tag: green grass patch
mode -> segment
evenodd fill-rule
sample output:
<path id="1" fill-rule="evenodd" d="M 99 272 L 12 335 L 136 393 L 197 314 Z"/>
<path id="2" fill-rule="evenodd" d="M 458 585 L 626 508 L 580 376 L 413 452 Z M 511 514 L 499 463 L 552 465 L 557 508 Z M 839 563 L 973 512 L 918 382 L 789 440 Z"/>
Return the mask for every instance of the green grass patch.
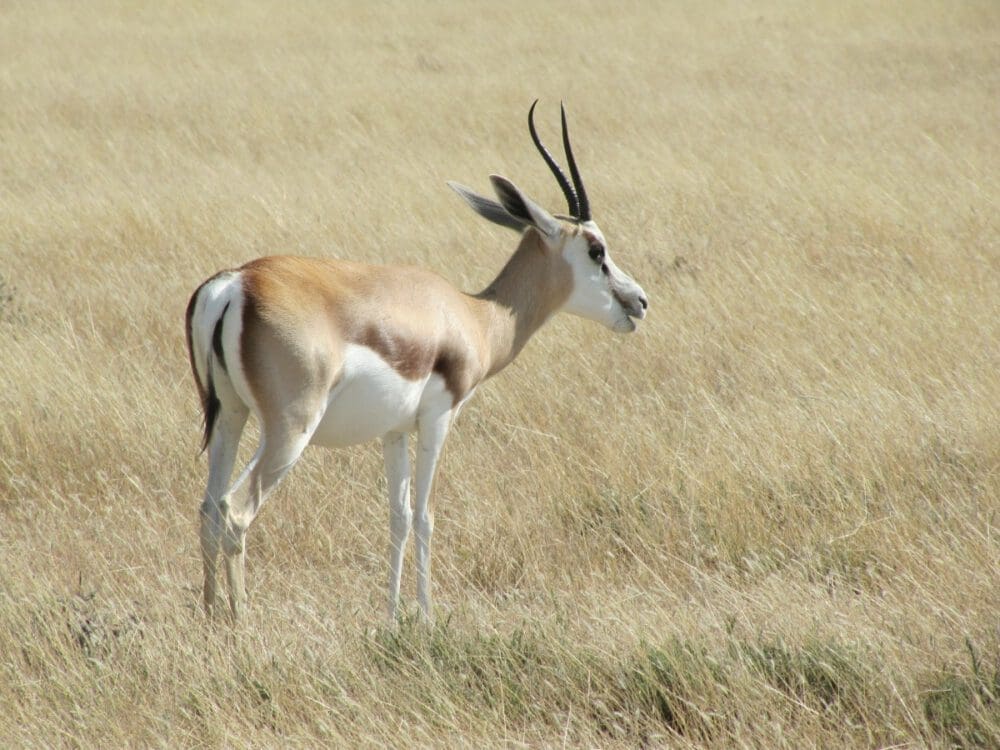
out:
<path id="1" fill-rule="evenodd" d="M 879 701 L 875 694 L 879 689 L 877 658 L 873 655 L 836 641 L 811 639 L 798 646 L 793 646 L 780 639 L 762 639 L 755 642 L 738 641 L 732 646 L 733 657 L 743 663 L 752 673 L 797 703 L 804 704 L 817 711 L 861 723 Z"/>
<path id="2" fill-rule="evenodd" d="M 971 640 L 966 640 L 970 661 L 968 666 L 957 671 L 938 673 L 924 699 L 924 714 L 932 729 L 952 746 L 975 748 L 1000 747 L 1000 658 L 991 665 L 984 665 Z"/>

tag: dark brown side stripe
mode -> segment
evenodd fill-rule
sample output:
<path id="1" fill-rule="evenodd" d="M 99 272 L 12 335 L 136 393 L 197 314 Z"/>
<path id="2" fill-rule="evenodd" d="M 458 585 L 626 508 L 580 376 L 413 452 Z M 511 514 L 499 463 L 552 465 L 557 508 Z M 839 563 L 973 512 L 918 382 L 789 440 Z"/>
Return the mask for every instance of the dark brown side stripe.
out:
<path id="1" fill-rule="evenodd" d="M 356 336 L 354 342 L 373 350 L 404 378 L 416 380 L 426 377 L 433 372 L 444 378 L 446 388 L 452 395 L 453 403 L 457 404 L 466 394 L 468 389 L 464 387 L 461 376 L 464 370 L 461 358 L 447 349 L 438 350 L 429 343 L 392 335 L 392 333 L 376 325 L 369 325 Z"/>
<path id="2" fill-rule="evenodd" d="M 376 352 L 395 370 L 402 376 L 411 380 L 416 380 L 426 376 L 431 371 L 435 353 L 429 346 L 420 341 L 395 336 L 377 325 L 372 324 L 365 327 L 357 338 L 356 343 L 371 349 Z"/>
<path id="3" fill-rule="evenodd" d="M 447 390 L 452 394 L 454 406 L 466 396 L 468 390 L 467 385 L 461 381 L 464 370 L 461 360 L 450 351 L 444 350 L 438 353 L 434 362 L 433 371 L 444 379 Z"/>

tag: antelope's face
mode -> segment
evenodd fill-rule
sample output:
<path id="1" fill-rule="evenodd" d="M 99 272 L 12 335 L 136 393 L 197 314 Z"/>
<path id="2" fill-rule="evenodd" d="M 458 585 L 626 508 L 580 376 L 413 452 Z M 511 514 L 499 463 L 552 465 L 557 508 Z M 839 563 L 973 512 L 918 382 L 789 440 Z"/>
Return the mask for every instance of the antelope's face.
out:
<path id="1" fill-rule="evenodd" d="M 629 333 L 637 328 L 636 320 L 644 319 L 648 305 L 648 300 L 643 290 L 633 279 L 618 268 L 610 257 L 604 236 L 593 221 L 586 221 L 578 226 L 577 231 L 570 234 L 563 245 L 562 253 L 564 260 L 571 266 L 573 277 L 573 288 L 563 308 L 566 312 L 599 322 L 618 333 Z"/>
<path id="2" fill-rule="evenodd" d="M 572 272 L 572 289 L 561 310 L 599 322 L 616 332 L 627 333 L 636 330 L 636 320 L 644 319 L 649 301 L 640 286 L 616 266 L 610 257 L 604 236 L 591 217 L 589 200 L 572 152 L 567 125 L 565 109 L 561 107 L 562 140 L 572 184 L 539 138 L 532 118 L 537 99 L 529 111 L 528 124 L 533 142 L 561 188 L 567 201 L 568 215 L 552 215 L 525 195 L 510 180 L 494 174 L 490 178 L 499 199 L 498 203 L 454 182 L 448 183 L 478 214 L 497 224 L 521 231 L 528 227 L 536 228 L 549 253 L 559 253 Z"/>

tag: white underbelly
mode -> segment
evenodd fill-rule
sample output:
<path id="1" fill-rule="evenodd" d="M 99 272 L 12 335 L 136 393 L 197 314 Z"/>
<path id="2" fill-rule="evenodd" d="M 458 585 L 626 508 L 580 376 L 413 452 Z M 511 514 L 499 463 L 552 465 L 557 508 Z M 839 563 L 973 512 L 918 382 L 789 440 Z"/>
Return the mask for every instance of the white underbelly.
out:
<path id="1" fill-rule="evenodd" d="M 451 408 L 452 398 L 440 376 L 434 374 L 415 380 L 404 378 L 370 348 L 355 345 L 346 345 L 344 354 L 345 359 L 341 378 L 329 394 L 327 408 L 311 440 L 312 444 L 333 447 L 346 446 L 370 441 L 392 432 L 408 432 L 415 429 L 418 415 L 428 410 L 445 411 Z"/>

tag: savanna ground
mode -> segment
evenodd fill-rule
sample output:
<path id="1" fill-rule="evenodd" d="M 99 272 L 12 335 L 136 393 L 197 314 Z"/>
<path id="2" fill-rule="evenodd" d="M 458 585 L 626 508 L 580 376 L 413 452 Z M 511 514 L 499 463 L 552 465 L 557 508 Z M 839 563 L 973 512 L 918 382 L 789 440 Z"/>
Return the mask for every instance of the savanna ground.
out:
<path id="1" fill-rule="evenodd" d="M 0 746 L 483 746 L 998 746 L 1000 738 L 1000 7 L 995 2 L 777 3 L 72 3 L 7 1 L 0 8 Z M 554 319 L 511 368 L 479 391 L 453 429 L 438 480 L 434 566 L 438 625 L 383 627 L 388 516 L 378 445 L 336 452 L 309 451 L 249 534 L 250 617 L 240 628 L 206 624 L 199 607 L 200 561 L 195 524 L 206 468 L 197 453 L 201 418 L 183 346 L 183 313 L 190 292 L 206 275 L 265 253 L 289 252 L 428 265 L 470 292 L 486 286 L 516 237 L 475 217 L 443 184 L 452 178 L 485 190 L 489 172 L 505 173 L 552 210 L 564 210 L 558 189 L 527 138 L 525 115 L 536 96 L 542 136 L 557 146 L 557 101 L 565 98 L 592 204 L 618 262 L 651 296 L 650 317 L 628 338 L 576 319 Z M 403 587 L 412 612 L 413 569 L 408 561 Z"/>

